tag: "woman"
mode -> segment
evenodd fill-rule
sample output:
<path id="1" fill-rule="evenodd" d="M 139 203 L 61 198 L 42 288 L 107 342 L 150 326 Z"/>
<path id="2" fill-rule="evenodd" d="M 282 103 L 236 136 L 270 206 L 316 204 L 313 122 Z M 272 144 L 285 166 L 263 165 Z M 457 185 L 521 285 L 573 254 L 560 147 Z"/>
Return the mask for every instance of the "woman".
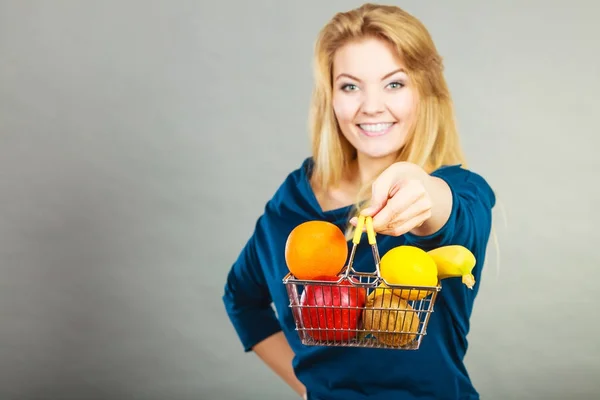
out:
<path id="1" fill-rule="evenodd" d="M 300 395 L 310 399 L 479 399 L 463 363 L 466 350 L 470 316 L 478 289 L 491 227 L 491 210 L 495 203 L 494 193 L 482 177 L 465 169 L 454 119 L 451 98 L 442 71 L 441 59 L 426 29 L 418 20 L 399 8 L 367 4 L 357 9 L 336 15 L 321 31 L 316 45 L 315 88 L 312 103 L 312 156 L 290 174 L 267 205 L 251 237 L 229 273 L 223 297 L 227 312 L 246 351 L 253 351 Z M 407 351 L 342 347 L 303 346 L 298 339 L 282 279 L 287 272 L 284 254 L 286 238 L 294 227 L 307 220 L 327 220 L 344 229 L 355 222 L 357 200 L 368 200 L 369 206 L 361 212 L 372 217 L 381 254 L 404 243 L 426 249 L 458 243 L 470 249 L 479 261 L 473 271 L 477 283 L 471 291 L 458 279 L 445 279 L 420 349 Z M 373 271 L 372 255 L 367 244 L 360 245 L 354 263 L 355 270 Z"/>

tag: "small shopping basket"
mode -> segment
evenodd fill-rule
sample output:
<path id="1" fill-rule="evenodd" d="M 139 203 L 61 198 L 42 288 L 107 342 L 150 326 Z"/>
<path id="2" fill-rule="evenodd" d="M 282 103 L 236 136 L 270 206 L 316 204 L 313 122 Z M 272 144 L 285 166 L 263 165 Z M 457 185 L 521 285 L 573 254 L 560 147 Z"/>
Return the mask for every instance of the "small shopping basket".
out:
<path id="1" fill-rule="evenodd" d="M 371 218 L 360 215 L 354 232 L 348 265 L 334 278 L 323 280 L 299 280 L 289 273 L 283 279 L 289 298 L 289 306 L 292 311 L 296 328 L 302 344 L 310 346 L 337 346 L 410 350 L 418 349 L 424 336 L 438 293 L 442 289 L 438 281 L 437 286 L 414 286 L 394 285 L 382 278 L 380 274 L 380 258 Z M 353 265 L 356 249 L 361 239 L 364 226 L 373 253 L 375 272 L 355 272 Z"/>

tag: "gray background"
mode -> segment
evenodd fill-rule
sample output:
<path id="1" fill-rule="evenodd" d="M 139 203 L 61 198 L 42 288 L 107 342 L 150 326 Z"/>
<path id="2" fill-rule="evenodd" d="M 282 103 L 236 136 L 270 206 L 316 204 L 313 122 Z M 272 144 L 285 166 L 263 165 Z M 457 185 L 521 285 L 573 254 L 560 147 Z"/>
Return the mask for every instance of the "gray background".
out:
<path id="1" fill-rule="evenodd" d="M 310 91 L 312 44 L 319 28 L 337 11 L 357 6 L 360 1 L 259 1 L 232 3 L 213 1 L 52 1 L 0 0 L 0 399 L 292 399 L 297 397 L 252 354 L 244 354 L 223 310 L 221 298 L 225 275 L 274 189 L 308 154 L 306 123 Z M 598 5 L 591 1 L 440 2 L 408 0 L 397 3 L 420 18 L 429 28 L 446 62 L 447 77 L 455 98 L 464 145 L 472 167 L 486 177 L 497 191 L 500 205 L 495 211 L 499 251 L 492 245 L 473 319 L 468 362 L 472 377 L 484 399 L 591 399 L 600 396 L 600 332 L 597 307 L 598 234 L 598 109 L 600 102 Z"/>

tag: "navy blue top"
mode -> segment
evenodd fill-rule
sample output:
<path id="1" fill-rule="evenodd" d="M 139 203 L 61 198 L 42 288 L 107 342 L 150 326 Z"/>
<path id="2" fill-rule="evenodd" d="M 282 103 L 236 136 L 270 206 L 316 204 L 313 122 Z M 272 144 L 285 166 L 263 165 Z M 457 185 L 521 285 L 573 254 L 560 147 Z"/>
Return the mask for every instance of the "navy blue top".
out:
<path id="1" fill-rule="evenodd" d="M 377 242 L 382 255 L 392 248 L 404 244 L 414 245 L 426 250 L 444 245 L 459 244 L 469 248 L 478 260 L 473 272 L 476 281 L 473 290 L 468 289 L 459 278 L 444 279 L 424 338 L 418 350 L 395 350 L 341 347 L 303 346 L 300 342 L 290 309 L 288 296 L 282 280 L 288 272 L 284 257 L 285 242 L 292 229 L 301 223 L 310 220 L 322 220 L 329 221 L 344 229 L 349 220 L 350 206 L 325 212 L 320 208 L 309 182 L 313 159 L 309 158 L 283 182 L 258 219 L 253 233 L 229 272 L 223 298 L 226 310 L 245 351 L 250 351 L 254 345 L 282 329 L 296 356 L 293 363 L 296 376 L 307 388 L 309 399 L 345 400 L 364 399 L 406 400 L 421 399 L 479 399 L 478 393 L 472 384 L 463 362 L 467 347 L 469 320 L 481 281 L 481 272 L 491 228 L 491 210 L 495 203 L 495 195 L 485 180 L 479 175 L 457 166 L 442 167 L 431 174 L 446 180 L 452 192 L 453 204 L 449 221 L 432 236 L 422 237 L 406 234 L 400 237 L 378 235 Z M 364 238 L 357 250 L 354 266 L 356 270 L 372 272 L 374 268 L 372 252 Z"/>

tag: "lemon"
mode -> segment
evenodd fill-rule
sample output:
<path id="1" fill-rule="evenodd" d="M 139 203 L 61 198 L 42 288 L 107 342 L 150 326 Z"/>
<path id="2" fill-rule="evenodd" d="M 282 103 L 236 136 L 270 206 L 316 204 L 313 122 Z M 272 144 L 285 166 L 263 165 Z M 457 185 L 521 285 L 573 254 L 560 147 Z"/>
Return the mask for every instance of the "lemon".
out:
<path id="1" fill-rule="evenodd" d="M 391 285 L 416 286 L 437 286 L 438 278 L 437 266 L 432 256 L 422 249 L 413 246 L 403 245 L 391 249 L 380 259 L 380 276 Z M 404 289 L 400 295 L 403 299 L 415 300 L 424 298 L 430 293 L 429 291 L 413 289 L 414 290 Z"/>

